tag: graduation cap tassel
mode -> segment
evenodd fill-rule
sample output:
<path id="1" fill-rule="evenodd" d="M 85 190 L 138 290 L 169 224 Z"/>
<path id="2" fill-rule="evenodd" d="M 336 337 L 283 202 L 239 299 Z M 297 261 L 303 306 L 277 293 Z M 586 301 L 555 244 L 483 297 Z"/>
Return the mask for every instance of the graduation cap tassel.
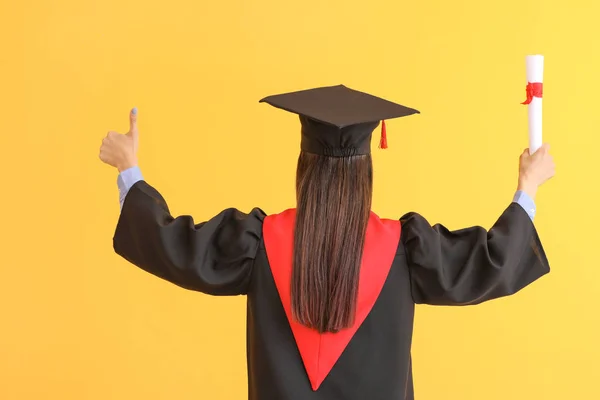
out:
<path id="1" fill-rule="evenodd" d="M 381 136 L 379 148 L 383 149 L 387 149 L 388 148 L 387 139 L 386 127 L 385 120 L 382 120 L 382 123 Z"/>

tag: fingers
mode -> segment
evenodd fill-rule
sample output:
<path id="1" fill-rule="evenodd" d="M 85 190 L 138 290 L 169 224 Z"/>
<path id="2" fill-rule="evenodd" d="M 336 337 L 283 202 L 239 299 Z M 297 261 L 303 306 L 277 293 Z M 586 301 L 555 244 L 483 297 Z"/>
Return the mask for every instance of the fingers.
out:
<path id="1" fill-rule="evenodd" d="M 538 159 L 546 157 L 548 155 L 550 146 L 548 143 L 545 143 L 539 147 L 532 155 L 535 158 L 533 159 Z"/>
<path id="2" fill-rule="evenodd" d="M 138 132 L 137 119 L 138 115 L 137 114 L 138 112 L 136 107 L 134 107 L 130 112 L 129 116 L 130 120 L 130 132 L 133 134 L 137 134 Z"/>
<path id="3" fill-rule="evenodd" d="M 100 149 L 99 156 L 102 161 L 106 163 L 110 163 L 111 153 L 111 148 L 117 136 L 120 135 L 118 132 L 113 131 L 109 131 L 103 140 Z"/>
<path id="4" fill-rule="evenodd" d="M 105 163 L 110 164 L 110 151 L 107 151 L 104 145 L 102 145 L 99 152 L 99 157 L 101 161 Z"/>

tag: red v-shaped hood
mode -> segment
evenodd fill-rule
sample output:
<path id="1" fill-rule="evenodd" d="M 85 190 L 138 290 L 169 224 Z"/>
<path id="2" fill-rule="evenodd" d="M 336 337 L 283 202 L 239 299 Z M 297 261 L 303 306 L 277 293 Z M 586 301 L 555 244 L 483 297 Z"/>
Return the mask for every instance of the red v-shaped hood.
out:
<path id="1" fill-rule="evenodd" d="M 400 221 L 384 220 L 371 213 L 367 229 L 359 282 L 357 310 L 354 326 L 334 334 L 330 333 L 321 334 L 292 320 L 290 295 L 293 258 L 293 238 L 296 209 L 290 209 L 280 214 L 269 216 L 264 219 L 263 235 L 269 263 L 276 286 L 306 371 L 313 390 L 317 390 L 329 373 L 360 326 L 370 312 L 378 297 L 387 277 L 399 244 L 401 228 Z"/>

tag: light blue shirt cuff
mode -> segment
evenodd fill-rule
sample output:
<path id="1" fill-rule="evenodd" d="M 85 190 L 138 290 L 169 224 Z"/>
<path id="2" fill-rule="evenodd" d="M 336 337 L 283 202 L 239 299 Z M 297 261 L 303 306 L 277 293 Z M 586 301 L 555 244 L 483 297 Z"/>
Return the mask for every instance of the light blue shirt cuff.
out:
<path id="1" fill-rule="evenodd" d="M 117 183 L 119 191 L 119 197 L 120 205 L 121 209 L 122 209 L 126 196 L 131 187 L 138 181 L 143 180 L 143 176 L 139 167 L 135 166 L 125 170 L 120 173 L 117 179 Z"/>
<path id="2" fill-rule="evenodd" d="M 522 191 L 517 191 L 514 196 L 513 201 L 520 205 L 527 213 L 533 222 L 536 212 L 536 206 L 533 199 L 526 193 Z"/>

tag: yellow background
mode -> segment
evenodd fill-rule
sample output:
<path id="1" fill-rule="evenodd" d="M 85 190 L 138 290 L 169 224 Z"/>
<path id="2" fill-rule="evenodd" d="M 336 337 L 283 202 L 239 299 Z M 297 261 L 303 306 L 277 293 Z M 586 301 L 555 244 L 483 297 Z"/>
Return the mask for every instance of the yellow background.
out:
<path id="1" fill-rule="evenodd" d="M 213 298 L 183 290 L 143 273 L 114 255 L 111 238 L 119 212 L 115 171 L 98 161 L 98 146 L 108 130 L 127 131 L 129 108 L 138 106 L 141 133 L 140 162 L 146 179 L 164 194 L 176 214 L 193 214 L 199 222 L 232 205 L 246 211 L 257 205 L 270 214 L 294 205 L 294 174 L 299 142 L 297 117 L 258 103 L 261 96 L 339 82 L 419 109 L 423 114 L 388 122 L 389 150 L 374 150 L 376 174 L 375 212 L 393 219 L 412 209 L 453 229 L 474 224 L 490 226 L 511 199 L 516 185 L 518 155 L 527 145 L 527 113 L 524 100 L 526 54 L 545 54 L 544 141 L 551 143 L 558 175 L 539 191 L 537 223 L 553 272 L 514 297 L 471 308 L 417 308 L 414 345 L 415 386 L 418 400 L 463 400 L 600 399 L 600 362 L 600 274 L 597 258 L 600 195 L 597 182 L 600 56 L 598 50 L 600 3 L 593 1 L 359 1 L 355 0 L 255 1 L 16 1 L 2 0 L 0 7 L 0 109 L 2 194 L 2 251 L 0 287 L 0 399 L 244 399 L 246 394 L 245 345 L 245 298 Z"/>

